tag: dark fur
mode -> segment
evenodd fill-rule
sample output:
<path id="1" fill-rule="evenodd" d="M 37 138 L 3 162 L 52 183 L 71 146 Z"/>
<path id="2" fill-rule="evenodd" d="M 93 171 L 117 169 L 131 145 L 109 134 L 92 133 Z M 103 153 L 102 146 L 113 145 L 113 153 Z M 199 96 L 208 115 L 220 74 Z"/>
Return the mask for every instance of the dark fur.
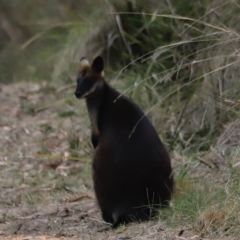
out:
<path id="1" fill-rule="evenodd" d="M 91 66 L 86 66 L 81 70 L 76 91 L 76 97 L 80 98 L 85 94 L 86 102 L 92 125 L 92 143 L 95 149 L 95 153 L 93 161 L 93 172 L 94 188 L 99 205 L 102 212 L 102 216 L 105 221 L 117 226 L 121 223 L 133 221 L 143 221 L 148 219 L 156 214 L 159 207 L 168 206 L 173 190 L 173 183 L 172 170 L 169 155 L 159 138 L 154 128 L 148 119 L 136 104 L 124 96 L 118 97 L 121 94 L 107 84 L 101 74 L 103 67 L 103 61 L 101 57 L 97 57 Z M 96 84 L 95 90 L 88 95 L 85 93 L 91 89 L 90 84 Z"/>

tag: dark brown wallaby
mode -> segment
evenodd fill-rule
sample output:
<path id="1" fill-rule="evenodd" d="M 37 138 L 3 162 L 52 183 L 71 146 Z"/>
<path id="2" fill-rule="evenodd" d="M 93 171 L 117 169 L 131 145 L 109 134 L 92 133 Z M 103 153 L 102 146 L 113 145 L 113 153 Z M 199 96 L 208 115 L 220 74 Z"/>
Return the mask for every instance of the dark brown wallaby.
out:
<path id="1" fill-rule="evenodd" d="M 103 76 L 104 63 L 102 57 L 96 57 L 91 66 L 86 58 L 80 59 L 80 72 L 77 80 L 76 97 L 80 99 L 85 98 L 92 128 L 92 144 L 95 149 L 95 153 L 93 161 L 93 177 L 95 193 L 102 213 L 102 218 L 107 222 L 112 223 L 114 227 L 122 223 L 126 223 L 132 221 L 143 221 L 148 219 L 156 214 L 159 207 L 168 206 L 173 190 L 173 183 L 172 170 L 169 155 L 159 138 L 154 128 L 148 119 L 137 105 L 108 85 Z"/>

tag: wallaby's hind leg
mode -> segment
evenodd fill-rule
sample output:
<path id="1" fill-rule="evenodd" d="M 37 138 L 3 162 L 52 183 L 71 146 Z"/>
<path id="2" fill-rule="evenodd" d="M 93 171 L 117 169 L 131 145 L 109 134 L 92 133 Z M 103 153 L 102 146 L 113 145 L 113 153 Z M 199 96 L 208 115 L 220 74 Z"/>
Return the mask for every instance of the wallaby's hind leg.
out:
<path id="1" fill-rule="evenodd" d="M 115 228 L 119 226 L 121 224 L 126 224 L 130 222 L 141 222 L 149 220 L 149 218 L 155 215 L 157 214 L 154 211 L 152 216 L 151 215 L 148 208 L 140 207 L 142 208 L 135 208 L 129 209 L 126 211 L 117 211 L 113 212 L 113 227 Z"/>
<path id="2" fill-rule="evenodd" d="M 105 210 L 101 210 L 102 212 L 102 217 L 105 222 L 113 224 L 114 222 L 112 215 L 112 214 Z"/>

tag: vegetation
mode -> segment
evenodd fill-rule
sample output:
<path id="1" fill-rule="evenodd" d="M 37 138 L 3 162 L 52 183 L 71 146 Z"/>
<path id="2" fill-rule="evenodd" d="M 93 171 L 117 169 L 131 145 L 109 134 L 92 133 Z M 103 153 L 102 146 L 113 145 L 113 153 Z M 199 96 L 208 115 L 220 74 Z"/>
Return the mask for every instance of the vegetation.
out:
<path id="1" fill-rule="evenodd" d="M 78 204 L 83 210 L 92 197 L 91 170 L 90 161 L 92 154 L 88 128 L 89 124 L 84 103 L 76 101 L 73 95 L 79 59 L 83 54 L 91 59 L 97 55 L 102 55 L 107 63 L 106 78 L 115 87 L 138 103 L 150 118 L 171 153 L 176 183 L 175 194 L 170 208 L 160 212 L 158 220 L 144 224 L 142 237 L 150 238 L 168 239 L 172 237 L 188 239 L 193 236 L 211 239 L 237 239 L 239 235 L 239 161 L 240 130 L 239 115 L 240 94 L 239 67 L 239 14 L 240 6 L 238 1 L 209 0 L 123 1 L 112 0 L 98 1 L 55 0 L 51 1 L 25 0 L 24 4 L 17 0 L 1 0 L 0 8 L 0 93 L 3 104 L 0 108 L 0 128 L 3 138 L 0 138 L 1 176 L 1 185 L 4 190 L 1 194 L 1 211 L 3 223 L 7 225 L 7 233 L 37 234 L 26 227 L 18 231 L 18 215 L 24 216 L 33 214 L 30 206 L 40 206 L 43 201 L 52 210 L 56 204 L 62 204 L 64 197 L 73 199 L 76 195 L 80 195 Z M 119 228 L 118 232 L 108 231 L 111 236 L 122 236 L 138 237 L 133 225 Z M 60 224 L 52 224 L 50 235 L 57 233 L 63 236 Z M 91 217 L 82 219 L 80 224 L 89 224 L 91 218 L 101 220 L 98 215 L 87 214 Z M 73 217 L 82 210 L 68 205 Z M 96 221 L 93 225 L 95 229 L 105 225 Z M 17 214 L 12 210 L 16 204 L 21 207 Z M 86 239 L 91 239 L 90 232 L 86 231 Z M 99 239 L 106 237 L 105 233 L 99 233 Z M 42 215 L 48 216 L 44 208 Z M 55 204 L 49 204 L 53 198 Z M 73 225 L 72 218 L 68 226 Z M 162 233 L 160 227 L 165 229 Z"/>

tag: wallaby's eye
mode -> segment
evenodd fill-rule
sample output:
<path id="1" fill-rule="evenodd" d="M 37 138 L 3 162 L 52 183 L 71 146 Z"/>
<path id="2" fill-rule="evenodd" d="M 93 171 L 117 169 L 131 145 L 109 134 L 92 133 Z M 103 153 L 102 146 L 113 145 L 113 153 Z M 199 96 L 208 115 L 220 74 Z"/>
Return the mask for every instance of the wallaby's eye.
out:
<path id="1" fill-rule="evenodd" d="M 82 80 L 85 76 L 87 72 L 87 70 L 85 70 L 80 72 L 79 72 L 76 82 L 78 83 L 81 78 Z"/>

